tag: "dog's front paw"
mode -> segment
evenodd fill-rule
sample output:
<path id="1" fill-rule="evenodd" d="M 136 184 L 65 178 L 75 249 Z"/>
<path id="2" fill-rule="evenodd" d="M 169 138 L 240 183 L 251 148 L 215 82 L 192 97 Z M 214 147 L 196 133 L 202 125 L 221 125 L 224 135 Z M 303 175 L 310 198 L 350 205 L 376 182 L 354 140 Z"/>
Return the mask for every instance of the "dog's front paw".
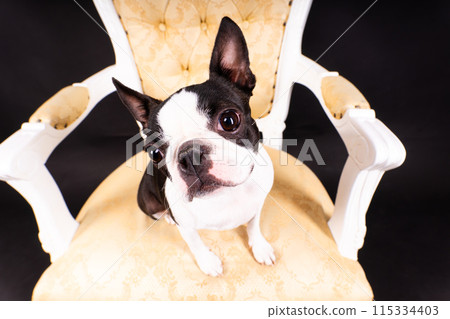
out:
<path id="1" fill-rule="evenodd" d="M 261 237 L 254 241 L 251 245 L 254 257 L 259 263 L 267 265 L 272 265 L 274 264 L 276 260 L 273 248 L 272 247 L 263 237 Z"/>
<path id="2" fill-rule="evenodd" d="M 205 274 L 216 277 L 222 274 L 223 270 L 221 261 L 215 254 L 208 250 L 206 250 L 200 254 L 196 256 L 196 260 L 199 267 Z"/>

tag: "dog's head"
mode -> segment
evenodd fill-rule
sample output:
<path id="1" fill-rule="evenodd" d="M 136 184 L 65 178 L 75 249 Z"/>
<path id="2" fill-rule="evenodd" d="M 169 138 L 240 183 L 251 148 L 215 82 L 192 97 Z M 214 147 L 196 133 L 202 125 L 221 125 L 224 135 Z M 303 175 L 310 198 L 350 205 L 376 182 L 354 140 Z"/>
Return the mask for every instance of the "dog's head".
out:
<path id="1" fill-rule="evenodd" d="M 141 123 L 147 136 L 146 148 L 159 176 L 163 175 L 170 179 L 179 192 L 186 195 L 187 200 L 206 196 L 225 187 L 233 187 L 247 181 L 253 169 L 253 160 L 249 153 L 258 151 L 259 132 L 255 122 L 251 116 L 249 102 L 255 83 L 255 75 L 250 71 L 248 51 L 244 37 L 238 26 L 230 18 L 223 18 L 216 39 L 210 63 L 210 77 L 206 82 L 181 89 L 164 101 L 160 101 L 134 91 L 113 79 L 120 98 L 137 121 Z M 140 192 L 155 192 L 155 188 L 162 187 L 163 178 L 155 178 L 159 181 L 155 185 L 154 179 L 147 182 L 150 186 L 141 185 Z"/>

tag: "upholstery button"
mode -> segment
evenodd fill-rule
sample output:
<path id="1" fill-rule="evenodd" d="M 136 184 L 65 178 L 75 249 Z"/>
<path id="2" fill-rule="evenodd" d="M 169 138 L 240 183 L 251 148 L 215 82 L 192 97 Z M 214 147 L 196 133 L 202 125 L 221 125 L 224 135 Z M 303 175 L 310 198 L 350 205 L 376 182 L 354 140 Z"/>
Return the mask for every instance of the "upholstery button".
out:
<path id="1" fill-rule="evenodd" d="M 160 23 L 159 26 L 160 31 L 165 32 L 166 30 L 166 25 L 164 23 Z"/>
<path id="2" fill-rule="evenodd" d="M 201 30 L 206 31 L 207 29 L 207 24 L 204 22 L 202 22 L 201 25 Z"/>
<path id="3" fill-rule="evenodd" d="M 187 70 L 185 70 L 182 72 L 184 77 L 188 77 L 189 75 L 189 71 Z"/>
<path id="4" fill-rule="evenodd" d="M 249 26 L 249 22 L 246 20 L 245 20 L 242 25 L 243 30 L 244 29 L 247 29 Z"/>

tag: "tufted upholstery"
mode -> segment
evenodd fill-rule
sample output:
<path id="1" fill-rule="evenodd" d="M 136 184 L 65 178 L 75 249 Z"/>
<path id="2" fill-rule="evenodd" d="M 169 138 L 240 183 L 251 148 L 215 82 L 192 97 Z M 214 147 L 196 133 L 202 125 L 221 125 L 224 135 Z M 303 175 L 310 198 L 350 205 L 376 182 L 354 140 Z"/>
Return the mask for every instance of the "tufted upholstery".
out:
<path id="1" fill-rule="evenodd" d="M 114 4 L 124 27 L 127 33 L 141 79 L 144 92 L 155 98 L 164 99 L 182 87 L 203 82 L 208 78 L 209 63 L 216 33 L 223 16 L 229 16 L 241 27 L 248 45 L 252 71 L 256 76 L 257 81 L 251 101 L 252 115 L 255 118 L 266 115 L 270 110 L 274 93 L 277 66 L 284 30 L 284 24 L 289 16 L 290 6 L 289 0 L 148 0 L 144 1 L 126 0 L 114 0 Z"/>
<path id="2" fill-rule="evenodd" d="M 201 235 L 206 244 L 223 260 L 224 275 L 216 278 L 205 275 L 199 270 L 191 253 L 175 226 L 161 220 L 156 223 L 138 209 L 136 198 L 137 190 L 145 165 L 146 153 L 137 154 L 140 171 L 124 164 L 108 177 L 90 197 L 77 218 L 80 226 L 67 252 L 46 270 L 35 287 L 33 300 L 188 300 L 369 300 L 373 298 L 371 288 L 359 263 L 342 257 L 338 251 L 327 224 L 334 207 L 325 189 L 315 175 L 304 165 L 296 165 L 296 159 L 282 152 L 267 148 L 275 169 L 275 183 L 261 214 L 261 230 L 276 251 L 277 263 L 271 267 L 260 265 L 255 261 L 247 244 L 247 237 L 244 226 L 228 231 L 200 231 Z"/>

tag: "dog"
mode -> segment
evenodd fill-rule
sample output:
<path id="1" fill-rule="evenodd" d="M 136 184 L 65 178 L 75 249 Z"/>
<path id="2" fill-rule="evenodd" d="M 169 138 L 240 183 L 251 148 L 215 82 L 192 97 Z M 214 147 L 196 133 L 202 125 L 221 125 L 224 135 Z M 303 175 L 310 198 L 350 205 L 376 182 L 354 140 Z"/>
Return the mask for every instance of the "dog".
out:
<path id="1" fill-rule="evenodd" d="M 247 223 L 248 243 L 256 260 L 261 264 L 272 265 L 275 261 L 274 250 L 261 233 L 260 226 L 260 215 L 265 199 L 273 184 L 274 173 L 271 159 L 260 143 L 260 133 L 250 111 L 249 101 L 257 79 L 250 69 L 248 50 L 242 31 L 230 18 L 226 17 L 221 21 L 211 57 L 209 79 L 203 83 L 182 88 L 164 101 L 159 100 L 132 90 L 113 78 L 113 82 L 121 100 L 141 126 L 146 138 L 145 147 L 151 160 L 152 174 L 144 174 L 138 190 L 138 205 L 143 212 L 155 219 L 165 216 L 169 223 L 174 223 L 188 246 L 201 270 L 209 276 L 220 276 L 223 272 L 222 261 L 202 242 L 197 229 L 229 230 Z"/>

